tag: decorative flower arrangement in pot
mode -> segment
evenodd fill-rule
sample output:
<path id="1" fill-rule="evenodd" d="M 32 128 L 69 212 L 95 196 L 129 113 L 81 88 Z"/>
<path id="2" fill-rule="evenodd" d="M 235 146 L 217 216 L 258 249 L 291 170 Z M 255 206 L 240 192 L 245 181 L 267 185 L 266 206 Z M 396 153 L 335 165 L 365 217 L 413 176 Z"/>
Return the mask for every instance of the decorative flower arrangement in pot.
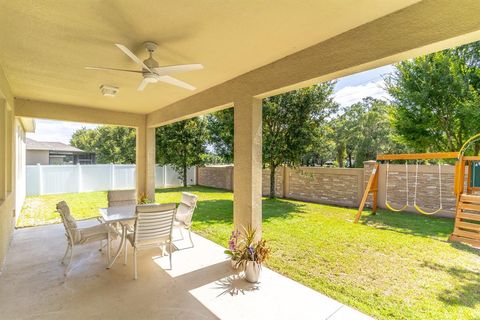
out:
<path id="1" fill-rule="evenodd" d="M 243 233 L 236 231 L 232 232 L 229 242 L 229 249 L 224 252 L 231 257 L 232 265 L 235 269 L 244 269 L 245 273 L 245 277 L 247 281 L 254 283 L 258 282 L 262 265 L 268 257 L 270 250 L 266 244 L 266 240 L 262 239 L 255 242 L 256 230 L 250 227 L 244 228 Z"/>

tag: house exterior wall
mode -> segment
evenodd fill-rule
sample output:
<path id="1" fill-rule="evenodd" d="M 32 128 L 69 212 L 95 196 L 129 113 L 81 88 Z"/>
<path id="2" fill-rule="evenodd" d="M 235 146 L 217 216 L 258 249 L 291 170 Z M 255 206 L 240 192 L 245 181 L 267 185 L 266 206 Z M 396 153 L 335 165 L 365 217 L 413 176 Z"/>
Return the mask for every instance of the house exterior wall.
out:
<path id="1" fill-rule="evenodd" d="M 0 273 L 3 266 L 7 251 L 13 234 L 15 211 L 15 160 L 15 154 L 14 131 L 15 129 L 13 102 L 10 104 L 6 101 L 13 100 L 8 98 L 9 89 L 2 77 L 2 73 L 0 69 Z M 7 98 L 2 100 L 2 96 Z"/>
<path id="2" fill-rule="evenodd" d="M 45 165 L 49 165 L 49 151 L 47 150 L 26 150 L 26 164 L 29 165 L 34 165 L 38 164 Z"/>

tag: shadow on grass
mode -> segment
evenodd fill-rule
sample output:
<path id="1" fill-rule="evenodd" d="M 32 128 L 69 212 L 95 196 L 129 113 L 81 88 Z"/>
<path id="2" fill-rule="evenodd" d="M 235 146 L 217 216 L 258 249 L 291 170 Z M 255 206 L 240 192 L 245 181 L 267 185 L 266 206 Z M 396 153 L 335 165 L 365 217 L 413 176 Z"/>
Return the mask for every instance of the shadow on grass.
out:
<path id="1" fill-rule="evenodd" d="M 231 191 L 227 190 L 201 186 L 190 186 L 186 187 L 178 187 L 166 188 L 156 189 L 155 192 L 156 193 L 160 194 L 165 193 L 170 193 L 187 192 L 191 192 L 212 193 L 231 193 Z"/>
<path id="2" fill-rule="evenodd" d="M 433 238 L 446 241 L 448 237 L 453 230 L 454 220 L 449 218 L 446 218 L 427 216 L 406 212 L 393 212 L 386 210 L 379 210 L 376 215 L 362 216 L 362 223 L 379 229 L 383 229 L 418 236 Z"/>
<path id="3" fill-rule="evenodd" d="M 233 223 L 233 200 L 218 200 L 201 200 L 198 202 L 197 209 L 194 216 L 194 221 L 203 222 L 210 224 L 221 223 Z M 303 212 L 301 204 L 297 204 L 276 199 L 266 199 L 262 201 L 263 217 L 264 222 L 268 221 L 271 219 L 289 219 L 293 213 Z"/>
<path id="4" fill-rule="evenodd" d="M 457 285 L 453 288 L 444 290 L 439 296 L 439 300 L 449 305 L 459 305 L 474 308 L 480 304 L 480 274 L 476 271 L 458 267 L 450 267 L 435 263 L 425 261 L 422 266 L 430 268 L 433 272 L 444 272 L 455 278 Z"/>

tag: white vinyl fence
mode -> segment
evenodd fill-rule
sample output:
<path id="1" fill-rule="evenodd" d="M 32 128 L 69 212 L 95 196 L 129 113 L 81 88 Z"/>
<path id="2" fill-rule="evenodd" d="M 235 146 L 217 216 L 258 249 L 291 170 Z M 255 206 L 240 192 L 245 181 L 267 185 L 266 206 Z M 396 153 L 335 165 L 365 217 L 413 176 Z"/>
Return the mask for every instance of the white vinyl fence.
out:
<path id="1" fill-rule="evenodd" d="M 122 189 L 135 189 L 135 165 L 102 164 L 90 165 L 38 165 L 26 165 L 26 192 L 27 196 L 68 193 L 73 193 Z M 171 166 L 157 166 L 156 171 L 155 184 L 156 188 L 176 187 L 184 185 L 178 174 Z M 196 184 L 195 166 L 187 171 L 187 181 L 189 185 Z"/>

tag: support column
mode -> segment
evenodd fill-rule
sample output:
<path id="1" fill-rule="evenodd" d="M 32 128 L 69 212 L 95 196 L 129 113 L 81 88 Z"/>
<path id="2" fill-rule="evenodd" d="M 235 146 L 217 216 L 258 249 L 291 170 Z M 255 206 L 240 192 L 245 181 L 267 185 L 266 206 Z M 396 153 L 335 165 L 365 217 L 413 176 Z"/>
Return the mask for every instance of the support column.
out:
<path id="1" fill-rule="evenodd" d="M 262 99 L 250 98 L 235 100 L 234 109 L 234 226 L 236 230 L 242 230 L 242 226 L 251 226 L 257 230 L 257 239 L 261 238 L 262 226 L 262 118 Z"/>
<path id="2" fill-rule="evenodd" d="M 8 159 L 7 144 L 7 131 L 8 133 L 7 126 L 7 106 L 5 100 L 0 99 L 0 203 L 6 199 L 7 191 L 7 163 Z"/>
<path id="3" fill-rule="evenodd" d="M 136 183 L 137 193 L 139 196 L 144 195 L 151 201 L 155 201 L 155 128 L 147 128 L 146 126 L 137 127 L 136 134 Z"/>

